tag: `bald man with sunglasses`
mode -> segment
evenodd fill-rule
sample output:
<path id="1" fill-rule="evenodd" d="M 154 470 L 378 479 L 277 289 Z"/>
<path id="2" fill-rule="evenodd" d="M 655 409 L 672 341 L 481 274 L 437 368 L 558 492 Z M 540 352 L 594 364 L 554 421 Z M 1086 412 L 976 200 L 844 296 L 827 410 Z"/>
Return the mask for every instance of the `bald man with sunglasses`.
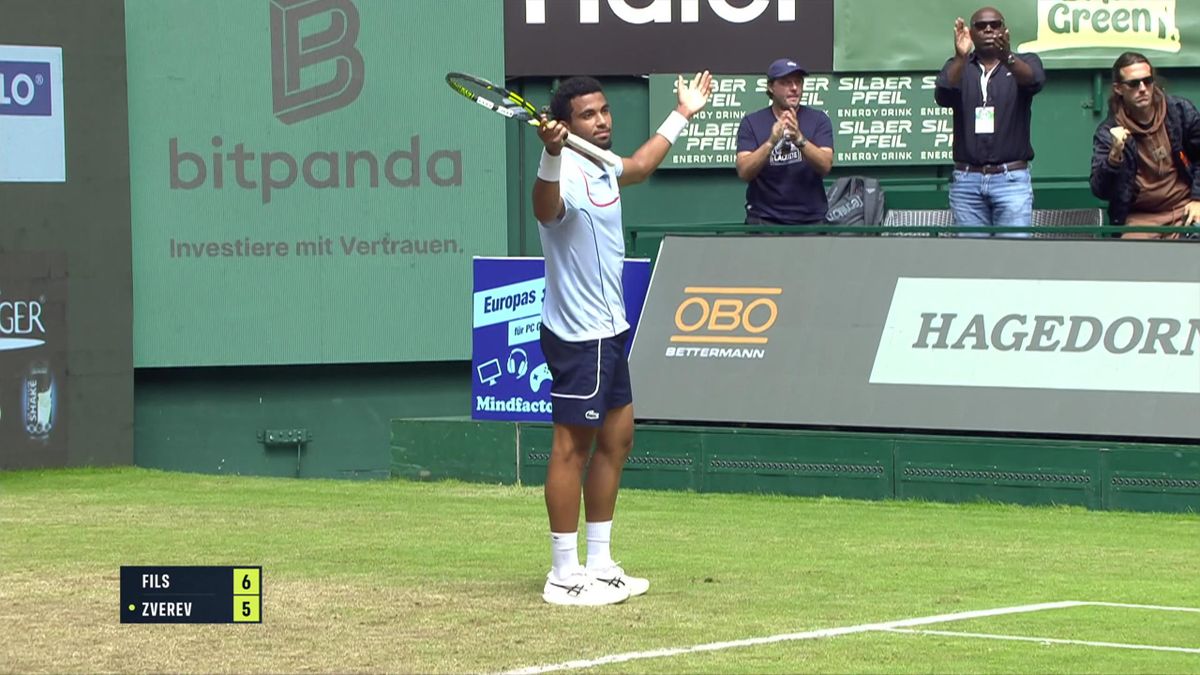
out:
<path id="1" fill-rule="evenodd" d="M 1091 182 L 1092 193 L 1109 202 L 1110 221 L 1114 224 L 1150 226 L 1192 226 L 1200 224 L 1200 173 L 1195 166 L 1200 154 L 1200 114 L 1193 103 L 1184 98 L 1168 95 L 1155 80 L 1154 67 L 1143 54 L 1127 51 L 1115 61 L 1112 70 L 1112 94 L 1109 101 L 1110 115 L 1099 126 L 1094 134 Z M 1124 233 L 1123 238 L 1179 238 L 1179 232 L 1145 233 Z"/>
<path id="2" fill-rule="evenodd" d="M 1032 222 L 1033 194 L 1029 165 L 1035 155 L 1030 140 L 1033 97 L 1044 87 L 1046 77 L 1042 62 L 1036 54 L 1016 54 L 1011 49 L 1011 38 L 1002 14 L 990 6 L 975 11 L 969 23 L 958 17 L 954 29 L 955 55 L 945 63 L 935 82 L 935 100 L 939 105 L 953 109 L 954 136 L 953 140 L 954 174 L 948 197 L 956 226 L 997 226 L 993 236 L 1028 236 Z M 985 234 L 965 234 L 961 236 L 989 236 Z"/>

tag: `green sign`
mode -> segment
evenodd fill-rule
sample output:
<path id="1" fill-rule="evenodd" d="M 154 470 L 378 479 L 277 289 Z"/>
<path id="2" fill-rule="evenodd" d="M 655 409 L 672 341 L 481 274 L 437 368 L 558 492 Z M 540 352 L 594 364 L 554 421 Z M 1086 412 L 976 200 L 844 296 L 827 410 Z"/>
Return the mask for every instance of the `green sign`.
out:
<path id="1" fill-rule="evenodd" d="M 1013 0 L 996 6 L 1005 16 L 1014 51 L 1039 54 L 1047 68 L 1108 68 L 1123 51 L 1143 52 L 1157 67 L 1200 66 L 1200 3 L 1193 0 Z M 834 68 L 837 72 L 939 70 L 954 53 L 953 28 L 956 17 L 969 21 L 971 14 L 987 2 L 965 3 L 960 0 L 907 0 L 901 5 L 888 0 L 838 0 L 835 5 Z"/>
<path id="2" fill-rule="evenodd" d="M 813 74 L 806 78 L 801 104 L 825 111 L 830 117 L 834 134 L 835 166 L 862 166 L 940 164 L 952 163 L 952 111 L 938 106 L 933 100 L 934 74 L 919 74 L 877 76 L 856 74 L 836 75 Z M 660 168 L 731 168 L 735 165 L 738 129 L 743 116 L 768 105 L 765 77 L 752 75 L 716 76 L 714 80 L 714 94 L 706 109 L 695 115 Z M 650 75 L 650 128 L 654 128 L 676 105 L 675 75 Z"/>
<path id="3" fill-rule="evenodd" d="M 159 366 L 407 361 L 468 359 L 471 351 L 471 256 L 506 254 L 504 121 L 464 102 L 443 83 L 449 69 L 497 79 L 502 58 L 501 31 L 461 31 L 459 18 L 469 13 L 475 25 L 502 25 L 502 4 L 460 0 L 393 2 L 368 0 L 126 0 L 132 199 L 136 366 Z"/>

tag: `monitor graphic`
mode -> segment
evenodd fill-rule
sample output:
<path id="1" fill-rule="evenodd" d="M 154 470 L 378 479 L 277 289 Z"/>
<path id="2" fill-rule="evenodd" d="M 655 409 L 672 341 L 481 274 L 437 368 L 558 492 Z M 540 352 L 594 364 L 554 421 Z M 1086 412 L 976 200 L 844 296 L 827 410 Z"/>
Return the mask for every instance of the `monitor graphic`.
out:
<path id="1" fill-rule="evenodd" d="M 490 386 L 494 386 L 503 373 L 498 359 L 494 358 L 477 366 L 477 373 L 480 382 Z"/>

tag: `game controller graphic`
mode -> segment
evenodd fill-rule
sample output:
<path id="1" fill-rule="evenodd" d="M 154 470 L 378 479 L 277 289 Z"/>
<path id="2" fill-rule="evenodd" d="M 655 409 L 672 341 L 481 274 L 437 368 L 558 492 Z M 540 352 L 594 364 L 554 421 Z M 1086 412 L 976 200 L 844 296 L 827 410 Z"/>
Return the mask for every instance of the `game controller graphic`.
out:
<path id="1" fill-rule="evenodd" d="M 543 382 L 552 380 L 550 370 L 547 363 L 543 363 L 531 371 L 529 377 L 530 390 L 537 393 L 541 387 Z"/>

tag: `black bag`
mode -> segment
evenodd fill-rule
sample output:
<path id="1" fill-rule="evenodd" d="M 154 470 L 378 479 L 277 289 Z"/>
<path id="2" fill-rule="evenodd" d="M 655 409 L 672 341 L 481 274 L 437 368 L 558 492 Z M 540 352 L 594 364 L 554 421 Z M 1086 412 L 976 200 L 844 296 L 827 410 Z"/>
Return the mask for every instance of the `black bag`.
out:
<path id="1" fill-rule="evenodd" d="M 837 179 L 827 190 L 828 207 L 825 222 L 832 225 L 864 225 L 877 226 L 883 224 L 885 209 L 885 198 L 884 193 L 877 179 L 861 176 L 845 176 Z"/>

